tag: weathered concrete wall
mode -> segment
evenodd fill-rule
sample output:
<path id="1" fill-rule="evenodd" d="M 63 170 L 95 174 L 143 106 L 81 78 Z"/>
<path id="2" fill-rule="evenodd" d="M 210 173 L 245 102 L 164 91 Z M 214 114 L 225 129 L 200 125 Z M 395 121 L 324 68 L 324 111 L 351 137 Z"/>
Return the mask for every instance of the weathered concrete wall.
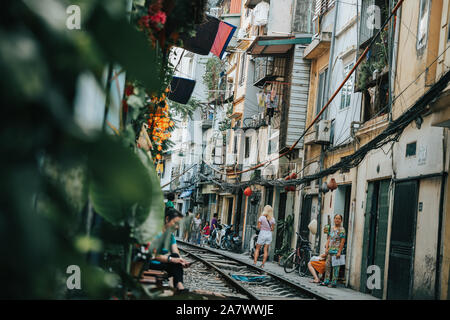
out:
<path id="1" fill-rule="evenodd" d="M 287 35 L 291 33 L 292 22 L 292 18 L 294 6 L 294 0 L 277 0 L 275 1 L 270 1 L 270 7 L 269 11 L 268 26 L 267 35 L 272 36 Z"/>
<path id="2" fill-rule="evenodd" d="M 409 125 L 404 131 L 399 140 L 399 142 L 394 144 L 394 170 L 397 178 L 405 178 L 420 175 L 438 173 L 443 171 L 443 141 L 443 129 L 438 127 L 430 127 L 430 116 L 424 118 L 424 122 L 419 130 L 414 122 Z M 417 142 L 416 152 L 415 156 L 406 157 L 406 144 Z M 388 145 L 383 149 L 388 150 Z"/>
<path id="3" fill-rule="evenodd" d="M 434 299 L 436 263 L 439 214 L 439 201 L 440 197 L 441 177 L 436 178 L 421 180 L 419 187 L 419 197 L 418 202 L 423 204 L 422 211 L 418 210 L 417 215 L 416 239 L 415 246 L 414 271 L 412 299 Z"/>

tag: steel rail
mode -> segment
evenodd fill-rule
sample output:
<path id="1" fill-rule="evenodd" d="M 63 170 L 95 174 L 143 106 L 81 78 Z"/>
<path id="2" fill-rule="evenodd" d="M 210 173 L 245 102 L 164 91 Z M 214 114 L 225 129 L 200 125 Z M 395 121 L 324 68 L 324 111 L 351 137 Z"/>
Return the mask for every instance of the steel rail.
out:
<path id="1" fill-rule="evenodd" d="M 329 298 L 307 289 L 300 285 L 290 281 L 276 274 L 265 269 L 263 269 L 246 262 L 224 254 L 206 247 L 202 247 L 194 244 L 185 242 L 177 239 L 177 243 L 178 243 L 198 249 L 206 251 L 225 257 L 225 258 L 246 266 L 251 269 L 257 270 L 264 273 L 281 282 L 289 286 L 294 289 L 320 300 L 329 300 Z M 240 287 L 243 287 L 232 278 L 225 273 L 225 276 L 231 279 L 234 284 Z M 222 274 L 224 274 L 222 270 L 218 269 L 216 266 L 212 266 L 215 270 Z M 185 250 L 184 251 L 191 254 L 195 257 L 195 255 Z M 206 261 L 206 264 L 210 265 L 212 264 Z M 259 297 L 255 296 L 258 301 Z M 205 260 L 200 258 L 202 262 Z M 247 290 L 244 286 L 244 290 L 248 291 Z M 178 249 L 183 250 L 181 248 Z"/>
<path id="2" fill-rule="evenodd" d="M 199 256 L 182 248 L 178 247 L 180 251 L 182 251 L 200 261 L 220 274 L 224 278 L 226 282 L 230 283 L 233 287 L 242 293 L 247 296 L 252 300 L 260 300 L 258 296 L 255 295 L 250 291 L 244 287 L 218 267 Z M 177 240 L 177 242 L 182 242 L 178 240 Z M 183 244 L 187 244 L 185 243 L 183 242 Z"/>

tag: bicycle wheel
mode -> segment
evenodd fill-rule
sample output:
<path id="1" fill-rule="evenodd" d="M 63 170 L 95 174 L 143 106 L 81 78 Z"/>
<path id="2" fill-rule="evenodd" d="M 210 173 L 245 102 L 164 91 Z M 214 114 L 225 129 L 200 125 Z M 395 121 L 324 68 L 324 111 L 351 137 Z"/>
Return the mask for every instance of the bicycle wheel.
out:
<path id="1" fill-rule="evenodd" d="M 298 266 L 297 255 L 296 257 L 296 253 L 294 250 L 285 260 L 284 258 L 283 264 L 284 270 L 286 273 L 290 273 L 294 271 Z"/>
<path id="2" fill-rule="evenodd" d="M 311 252 L 308 250 L 302 250 L 300 256 L 299 266 L 298 271 L 299 275 L 303 277 L 304 276 L 308 275 L 308 264 L 311 258 Z"/>

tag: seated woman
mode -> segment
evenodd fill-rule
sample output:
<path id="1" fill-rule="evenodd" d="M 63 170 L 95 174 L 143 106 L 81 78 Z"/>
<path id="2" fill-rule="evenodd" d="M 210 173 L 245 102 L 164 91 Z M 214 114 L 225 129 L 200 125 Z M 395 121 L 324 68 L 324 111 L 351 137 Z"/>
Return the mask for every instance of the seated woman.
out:
<path id="1" fill-rule="evenodd" d="M 311 258 L 310 262 L 308 264 L 308 268 L 313 276 L 314 280 L 310 282 L 312 283 L 320 283 L 320 279 L 317 275 L 317 273 L 321 274 L 323 276 L 325 272 L 326 259 L 327 255 L 328 254 L 324 253 L 319 256 L 315 256 Z"/>
<path id="2" fill-rule="evenodd" d="M 178 293 L 189 291 L 183 287 L 183 267 L 188 267 L 189 263 L 180 256 L 173 233 L 170 234 L 170 243 L 169 248 L 162 246 L 156 254 L 156 257 L 150 261 L 149 268 L 155 270 L 161 270 L 166 271 L 173 280 L 174 285 Z M 165 224 L 161 233 L 156 238 L 161 237 L 164 232 L 171 227 L 177 229 L 178 227 L 178 223 L 184 216 L 177 210 L 173 208 L 166 208 L 165 217 Z"/>

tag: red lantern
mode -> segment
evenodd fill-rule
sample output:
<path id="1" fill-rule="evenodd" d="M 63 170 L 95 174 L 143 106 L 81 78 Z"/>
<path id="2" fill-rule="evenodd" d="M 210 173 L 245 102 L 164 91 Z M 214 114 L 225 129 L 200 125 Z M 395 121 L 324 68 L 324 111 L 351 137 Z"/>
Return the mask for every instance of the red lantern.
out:
<path id="1" fill-rule="evenodd" d="M 290 179 L 296 179 L 297 178 L 297 174 L 298 173 L 294 172 L 290 175 Z"/>
<path id="2" fill-rule="evenodd" d="M 336 189 L 338 188 L 336 187 L 338 187 L 336 182 L 334 178 L 331 178 L 330 182 L 327 185 L 328 189 L 332 191 Z"/>
<path id="3" fill-rule="evenodd" d="M 244 191 L 244 195 L 247 196 L 247 197 L 252 195 L 252 191 L 250 187 L 247 187 Z"/>
<path id="4" fill-rule="evenodd" d="M 295 193 L 296 189 L 296 186 L 290 186 L 290 191 L 294 191 Z"/>

